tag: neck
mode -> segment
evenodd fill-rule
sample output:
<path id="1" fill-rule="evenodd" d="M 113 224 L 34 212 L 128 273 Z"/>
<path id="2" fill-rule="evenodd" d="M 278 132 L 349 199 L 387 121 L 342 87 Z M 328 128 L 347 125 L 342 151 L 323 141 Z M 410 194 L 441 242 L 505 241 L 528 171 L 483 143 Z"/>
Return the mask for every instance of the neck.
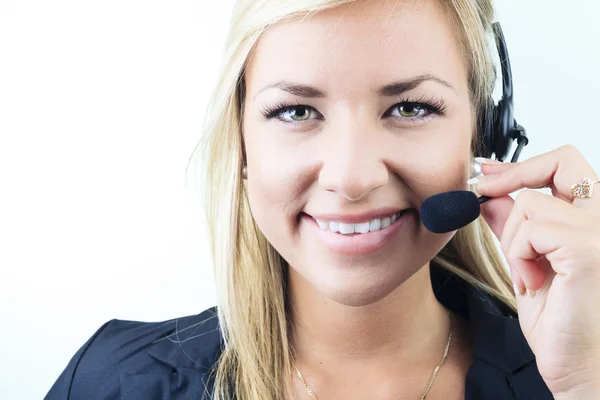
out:
<path id="1" fill-rule="evenodd" d="M 407 366 L 419 360 L 439 360 L 447 340 L 450 327 L 450 318 L 447 311 L 436 299 L 431 286 L 429 262 L 400 286 L 383 299 L 375 303 L 358 307 L 345 306 L 334 302 L 318 291 L 291 268 L 289 274 L 289 293 L 293 311 L 292 315 L 293 341 L 297 363 L 311 367 L 344 364 L 350 366 L 354 364 L 363 368 L 366 364 L 375 369 L 399 365 Z"/>

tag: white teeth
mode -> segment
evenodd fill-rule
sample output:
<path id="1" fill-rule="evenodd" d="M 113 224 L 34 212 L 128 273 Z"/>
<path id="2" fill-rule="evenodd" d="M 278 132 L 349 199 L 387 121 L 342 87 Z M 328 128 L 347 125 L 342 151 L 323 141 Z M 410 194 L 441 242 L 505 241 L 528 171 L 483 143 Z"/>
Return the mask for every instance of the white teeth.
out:
<path id="1" fill-rule="evenodd" d="M 372 231 L 377 231 L 381 229 L 381 220 L 379 219 L 375 219 L 371 221 L 370 222 L 369 230 Z"/>
<path id="2" fill-rule="evenodd" d="M 328 229 L 329 227 L 329 223 L 318 220 L 316 220 L 318 224 L 321 229 Z"/>
<path id="3" fill-rule="evenodd" d="M 330 222 L 317 220 L 316 221 L 321 229 L 343 234 L 364 233 L 372 232 L 387 228 L 399 218 L 400 212 L 392 216 L 379 219 L 374 219 L 370 221 L 356 224 L 348 223 L 343 223 L 331 221 Z"/>
<path id="4" fill-rule="evenodd" d="M 355 224 L 355 230 L 354 228 L 355 233 L 368 233 L 370 230 L 370 222 L 365 222 L 363 223 Z"/>
<path id="5" fill-rule="evenodd" d="M 382 219 L 381 228 L 384 229 L 390 226 L 391 224 L 391 219 L 388 217 L 386 217 Z"/>
<path id="6" fill-rule="evenodd" d="M 333 232 L 340 232 L 340 226 L 339 228 L 340 223 L 336 222 L 329 222 L 329 230 L 331 230 Z"/>
<path id="7" fill-rule="evenodd" d="M 343 234 L 347 234 L 354 233 L 355 229 L 355 225 L 354 224 L 340 223 L 339 224 L 339 232 Z"/>

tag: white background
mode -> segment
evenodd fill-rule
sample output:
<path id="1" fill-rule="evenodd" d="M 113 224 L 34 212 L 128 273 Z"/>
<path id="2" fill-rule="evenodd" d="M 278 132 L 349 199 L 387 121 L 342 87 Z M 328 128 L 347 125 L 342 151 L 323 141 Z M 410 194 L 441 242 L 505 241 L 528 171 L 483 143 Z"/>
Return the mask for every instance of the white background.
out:
<path id="1" fill-rule="evenodd" d="M 111 318 L 156 321 L 197 313 L 214 304 L 215 295 L 199 200 L 185 179 L 186 162 L 199 138 L 203 112 L 215 77 L 232 1 L 184 1 L 128 0 L 82 1 L 0 0 L 0 399 L 42 399 L 75 352 L 100 325 Z M 599 140 L 600 48 L 600 3 L 591 0 L 553 1 L 546 0 L 498 0 L 498 12 L 509 46 L 514 73 L 517 120 L 528 129 L 531 143 L 522 154 L 521 160 L 568 143 L 577 145 L 598 172 L 600 168 Z"/>

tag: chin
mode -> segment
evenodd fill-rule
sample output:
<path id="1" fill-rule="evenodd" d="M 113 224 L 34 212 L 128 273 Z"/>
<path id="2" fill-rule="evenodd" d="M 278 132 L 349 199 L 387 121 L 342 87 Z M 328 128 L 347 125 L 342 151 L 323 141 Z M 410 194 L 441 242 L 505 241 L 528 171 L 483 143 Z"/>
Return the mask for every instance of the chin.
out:
<path id="1" fill-rule="evenodd" d="M 372 275 L 369 277 L 360 278 L 352 277 L 333 277 L 324 281 L 319 282 L 315 282 L 315 286 L 329 299 L 339 304 L 347 306 L 356 307 L 367 306 L 376 303 L 386 297 L 401 285 L 408 278 L 394 277 L 387 277 L 375 279 Z"/>
<path id="2" fill-rule="evenodd" d="M 329 299 L 339 304 L 350 307 L 359 307 L 368 306 L 376 303 L 386 297 L 389 293 L 376 292 L 352 293 L 348 293 L 338 292 L 331 294 L 326 294 Z"/>

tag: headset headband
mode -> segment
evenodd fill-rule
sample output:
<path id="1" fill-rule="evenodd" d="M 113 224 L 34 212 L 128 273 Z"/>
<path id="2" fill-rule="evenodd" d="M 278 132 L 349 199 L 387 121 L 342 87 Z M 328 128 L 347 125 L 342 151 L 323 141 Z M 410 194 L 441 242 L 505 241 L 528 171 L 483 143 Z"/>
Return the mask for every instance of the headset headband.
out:
<path id="1" fill-rule="evenodd" d="M 496 106 L 495 104 L 491 113 L 485 116 L 487 120 L 484 126 L 492 131 L 484 132 L 484 144 L 486 148 L 487 156 L 491 156 L 491 153 L 495 153 L 496 159 L 503 161 L 508 155 L 512 146 L 512 141 L 517 140 L 518 145 L 510 162 L 516 162 L 520 155 L 522 148 L 527 145 L 529 141 L 526 135 L 526 131 L 522 126 L 518 124 L 514 117 L 514 103 L 512 73 L 506 42 L 499 22 L 492 24 L 497 48 L 499 54 L 502 74 L 502 97 Z"/>

